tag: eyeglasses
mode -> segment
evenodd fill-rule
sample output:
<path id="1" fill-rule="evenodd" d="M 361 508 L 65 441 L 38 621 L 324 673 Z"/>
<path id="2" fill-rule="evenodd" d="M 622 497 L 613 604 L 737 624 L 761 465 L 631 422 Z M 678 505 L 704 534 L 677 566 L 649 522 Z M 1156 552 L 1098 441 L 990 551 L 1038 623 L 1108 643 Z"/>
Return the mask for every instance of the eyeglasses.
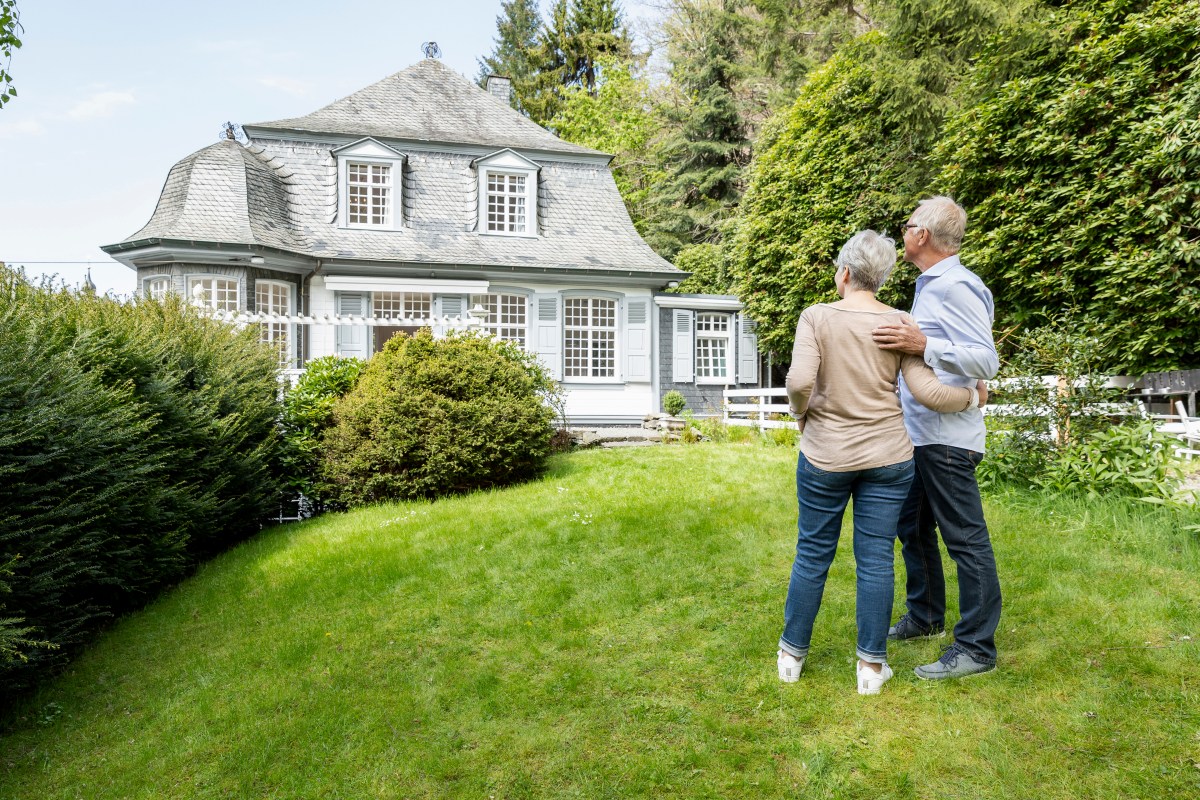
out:
<path id="1" fill-rule="evenodd" d="M 900 231 L 902 238 L 910 229 L 919 229 L 923 227 L 922 225 L 911 223 L 905 222 L 900 225 Z"/>

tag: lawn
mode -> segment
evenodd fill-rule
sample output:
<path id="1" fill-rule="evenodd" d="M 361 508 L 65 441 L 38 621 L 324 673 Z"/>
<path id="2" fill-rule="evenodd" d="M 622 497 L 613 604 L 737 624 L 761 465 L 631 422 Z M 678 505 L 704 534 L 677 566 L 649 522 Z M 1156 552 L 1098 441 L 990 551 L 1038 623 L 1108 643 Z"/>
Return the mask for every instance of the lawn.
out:
<path id="1" fill-rule="evenodd" d="M 853 560 L 847 546 L 837 556 L 805 672 L 798 684 L 780 685 L 773 660 L 794 544 L 793 450 L 758 446 L 702 445 L 584 452 L 558 458 L 546 479 L 516 488 L 437 502 L 382 506 L 273 529 L 216 560 L 147 609 L 120 621 L 65 674 L 7 716 L 0 738 L 0 797 L 13 800 L 61 798 L 776 797 L 1014 798 L 1179 797 L 1200 795 L 1200 554 L 1193 513 L 1012 495 L 989 498 L 987 507 L 1005 594 L 998 672 L 961 682 L 935 685 L 915 679 L 911 667 L 937 657 L 936 641 L 894 645 L 889 656 L 897 675 L 876 698 L 854 692 Z"/>

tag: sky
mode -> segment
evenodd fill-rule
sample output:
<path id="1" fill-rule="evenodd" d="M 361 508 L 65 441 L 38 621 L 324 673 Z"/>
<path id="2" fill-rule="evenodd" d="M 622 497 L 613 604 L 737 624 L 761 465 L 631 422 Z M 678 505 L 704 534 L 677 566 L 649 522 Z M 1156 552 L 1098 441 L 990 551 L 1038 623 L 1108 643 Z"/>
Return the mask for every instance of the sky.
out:
<path id="1" fill-rule="evenodd" d="M 0 110 L 0 262 L 23 267 L 30 276 L 51 275 L 70 286 L 78 286 L 89 269 L 100 293 L 132 294 L 135 273 L 109 258 L 99 247 L 124 240 L 149 221 L 171 165 L 222 137 L 225 121 L 244 124 L 305 115 L 421 60 L 423 42 L 437 41 L 443 63 L 472 80 L 478 75 L 477 59 L 492 51 L 502 0 L 416 0 L 316 2 L 309 0 L 221 0 L 158 2 L 118 0 L 17 0 L 24 32 L 9 69 L 19 95 Z M 653 13 L 638 0 L 623 3 L 631 25 Z"/>

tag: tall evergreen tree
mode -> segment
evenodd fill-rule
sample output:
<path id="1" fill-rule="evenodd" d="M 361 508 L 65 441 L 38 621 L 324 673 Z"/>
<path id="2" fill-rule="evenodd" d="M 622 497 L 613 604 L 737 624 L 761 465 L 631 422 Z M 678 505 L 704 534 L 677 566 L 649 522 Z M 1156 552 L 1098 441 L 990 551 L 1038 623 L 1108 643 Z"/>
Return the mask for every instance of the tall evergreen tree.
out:
<path id="1" fill-rule="evenodd" d="M 480 86 L 484 86 L 488 77 L 494 75 L 508 77 L 512 81 L 513 103 L 517 109 L 526 113 L 525 100 L 531 94 L 536 76 L 534 57 L 538 47 L 542 23 L 536 0 L 506 0 L 502 5 L 502 14 L 496 18 L 497 26 L 497 37 L 491 55 L 478 59 L 479 71 L 477 80 Z"/>
<path id="2" fill-rule="evenodd" d="M 525 101 L 525 110 L 534 121 L 548 127 L 555 116 L 562 111 L 565 93 L 569 87 L 580 86 L 593 95 L 597 92 L 600 61 L 606 59 L 623 62 L 632 56 L 632 39 L 623 24 L 623 13 L 617 0 L 556 0 L 543 24 L 532 59 L 536 73 L 530 95 Z"/>
<path id="3" fill-rule="evenodd" d="M 676 104 L 666 111 L 673 130 L 663 141 L 661 154 L 670 171 L 659 196 L 659 215 L 649 233 L 650 242 L 660 254 L 672 259 L 682 246 L 719 241 L 721 223 L 731 215 L 743 190 L 743 171 L 751 159 L 747 125 L 734 94 L 740 74 L 738 36 L 742 20 L 737 11 L 737 0 L 702 0 L 677 4 L 675 21 L 678 32 L 669 53 L 672 61 L 671 79 L 679 94 Z"/>

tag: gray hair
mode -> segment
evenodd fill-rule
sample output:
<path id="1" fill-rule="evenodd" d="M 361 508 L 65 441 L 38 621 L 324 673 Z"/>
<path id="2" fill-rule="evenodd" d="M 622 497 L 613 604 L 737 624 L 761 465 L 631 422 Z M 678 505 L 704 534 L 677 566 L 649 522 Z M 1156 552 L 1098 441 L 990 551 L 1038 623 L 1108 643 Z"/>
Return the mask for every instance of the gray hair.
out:
<path id="1" fill-rule="evenodd" d="M 897 258 L 896 244 L 894 240 L 873 230 L 863 230 L 856 234 L 843 245 L 835 261 L 837 266 L 848 270 L 851 287 L 875 293 L 882 286 L 894 268 Z"/>
<path id="2" fill-rule="evenodd" d="M 932 247 L 940 252 L 955 254 L 959 252 L 964 234 L 967 220 L 967 213 L 953 198 L 946 196 L 935 196 L 921 201 L 910 218 L 913 223 L 919 225 L 930 233 Z"/>

